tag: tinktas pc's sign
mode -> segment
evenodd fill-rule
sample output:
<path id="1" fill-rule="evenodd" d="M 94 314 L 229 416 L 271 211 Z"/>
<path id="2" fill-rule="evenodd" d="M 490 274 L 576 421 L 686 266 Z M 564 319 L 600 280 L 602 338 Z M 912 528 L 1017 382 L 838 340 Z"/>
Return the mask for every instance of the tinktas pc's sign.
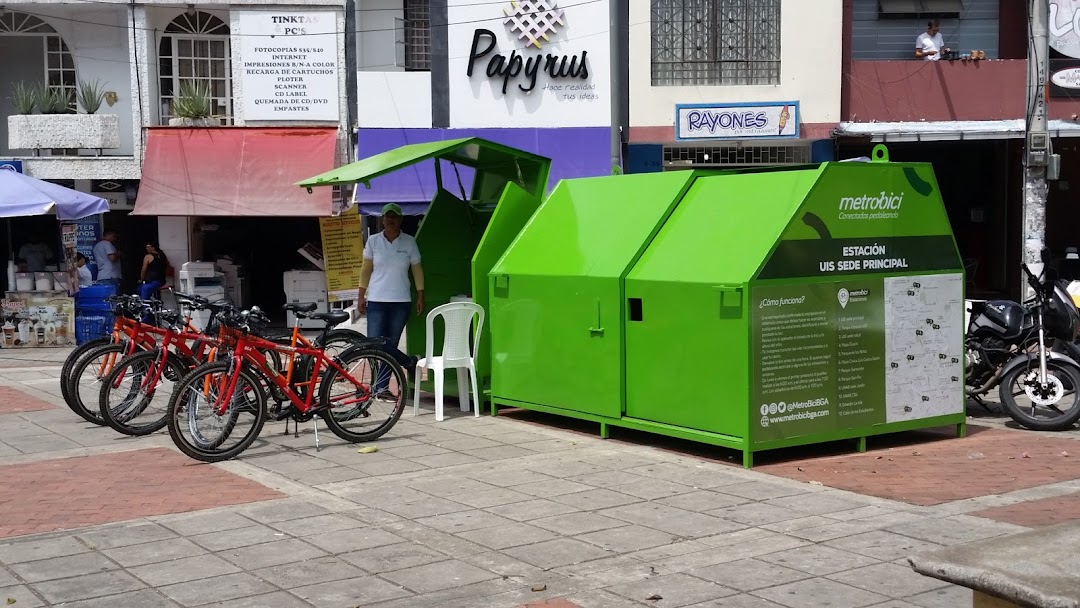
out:
<path id="1" fill-rule="evenodd" d="M 799 137 L 799 102 L 773 102 L 747 105 L 737 104 L 688 104 L 676 106 L 676 138 L 680 140 L 711 139 L 792 138 Z"/>

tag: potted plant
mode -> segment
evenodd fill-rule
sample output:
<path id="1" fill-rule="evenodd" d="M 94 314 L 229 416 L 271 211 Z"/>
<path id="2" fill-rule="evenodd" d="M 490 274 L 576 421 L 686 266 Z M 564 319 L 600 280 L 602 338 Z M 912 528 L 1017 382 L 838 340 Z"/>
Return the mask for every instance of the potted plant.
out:
<path id="1" fill-rule="evenodd" d="M 179 91 L 173 103 L 172 112 L 173 116 L 169 122 L 170 126 L 197 127 L 216 126 L 220 125 L 220 120 L 211 116 L 212 108 L 212 99 L 210 92 L 209 83 L 186 80 L 181 82 Z"/>
<path id="2" fill-rule="evenodd" d="M 89 115 L 94 115 L 100 107 L 105 97 L 104 87 L 99 78 L 91 82 L 79 81 L 76 92 L 78 104 L 82 107 L 85 113 Z"/>
<path id="3" fill-rule="evenodd" d="M 13 84 L 11 97 L 16 115 L 30 115 L 37 109 L 40 102 L 41 94 L 41 87 L 35 84 L 20 81 Z"/>
<path id="4" fill-rule="evenodd" d="M 104 97 L 103 86 L 98 80 L 91 83 L 80 81 L 76 91 L 63 87 L 47 86 L 40 83 L 16 83 L 12 91 L 12 98 L 18 115 L 8 117 L 8 145 L 10 149 L 32 150 L 51 149 L 114 149 L 119 147 L 119 131 L 118 116 L 114 114 L 95 115 Z M 83 114 L 76 114 L 76 101 L 87 111 Z M 32 114 L 35 108 L 40 114 Z"/>

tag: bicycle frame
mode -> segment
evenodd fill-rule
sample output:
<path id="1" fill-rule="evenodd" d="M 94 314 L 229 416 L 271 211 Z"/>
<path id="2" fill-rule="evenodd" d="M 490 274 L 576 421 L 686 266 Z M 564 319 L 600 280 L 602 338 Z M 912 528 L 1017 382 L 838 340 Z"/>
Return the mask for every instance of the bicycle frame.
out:
<path id="1" fill-rule="evenodd" d="M 363 385 L 334 360 L 326 356 L 323 350 L 312 347 L 286 347 L 264 339 L 249 335 L 243 335 L 238 338 L 233 355 L 233 368 L 224 394 L 219 396 L 219 403 L 215 404 L 215 409 L 220 417 L 225 414 L 234 394 L 242 365 L 246 361 L 279 387 L 292 404 L 302 413 L 309 413 L 313 408 L 313 401 L 315 397 L 315 387 L 324 368 L 333 368 L 346 379 L 361 388 L 363 395 L 344 402 L 350 404 L 370 400 L 370 389 L 364 390 Z M 293 362 L 297 356 L 310 356 L 315 358 L 311 377 L 302 384 L 290 384 Z M 267 365 L 265 358 L 257 356 L 260 350 L 271 350 L 289 355 L 289 373 L 284 376 Z M 305 398 L 301 398 L 291 387 L 305 385 L 310 387 Z M 294 342 L 299 330 L 294 328 Z"/>
<path id="2" fill-rule="evenodd" d="M 172 328 L 163 329 L 163 337 L 160 344 L 161 355 L 155 362 L 150 374 L 144 380 L 143 386 L 156 386 L 167 365 L 171 346 L 175 346 L 179 355 L 199 361 L 205 359 L 212 362 L 216 354 L 218 339 L 201 333 L 192 326 L 189 318 L 185 320 L 184 327 L 178 331 Z M 112 388 L 118 388 L 123 379 L 123 374 L 119 374 Z M 193 350 L 187 342 L 198 342 L 198 346 Z"/>

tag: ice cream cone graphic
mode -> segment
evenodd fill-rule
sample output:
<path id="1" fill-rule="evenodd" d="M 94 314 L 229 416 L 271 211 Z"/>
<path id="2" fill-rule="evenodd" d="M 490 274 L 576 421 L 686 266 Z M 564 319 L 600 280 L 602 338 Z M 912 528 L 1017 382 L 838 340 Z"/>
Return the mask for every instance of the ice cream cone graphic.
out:
<path id="1" fill-rule="evenodd" d="M 785 105 L 780 113 L 778 122 L 779 124 L 779 130 L 778 134 L 783 134 L 785 128 L 790 117 L 789 106 Z"/>

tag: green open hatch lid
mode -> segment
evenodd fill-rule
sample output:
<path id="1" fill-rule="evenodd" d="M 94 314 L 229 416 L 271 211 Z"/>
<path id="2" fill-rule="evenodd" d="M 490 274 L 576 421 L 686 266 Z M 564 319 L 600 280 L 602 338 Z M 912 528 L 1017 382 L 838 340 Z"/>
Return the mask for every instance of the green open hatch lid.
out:
<path id="1" fill-rule="evenodd" d="M 358 161 L 301 181 L 295 185 L 306 188 L 361 183 L 367 185 L 374 178 L 429 160 L 443 160 L 477 169 L 477 179 L 474 185 L 474 193 L 481 189 L 485 176 L 497 176 L 503 182 L 518 183 L 527 191 L 541 198 L 545 190 L 551 163 L 550 159 L 480 138 L 462 138 L 451 140 L 405 145 Z"/>

